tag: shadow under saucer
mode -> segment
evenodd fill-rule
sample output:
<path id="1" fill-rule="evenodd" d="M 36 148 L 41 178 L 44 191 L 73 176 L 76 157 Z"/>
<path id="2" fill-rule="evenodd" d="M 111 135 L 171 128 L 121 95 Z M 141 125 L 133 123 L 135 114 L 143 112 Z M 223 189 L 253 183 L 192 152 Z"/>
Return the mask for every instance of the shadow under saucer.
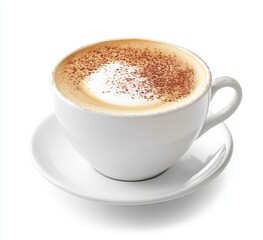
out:
<path id="1" fill-rule="evenodd" d="M 143 205 L 115 205 L 103 204 L 79 198 L 57 191 L 53 191 L 52 194 L 64 209 L 71 214 L 75 215 L 84 221 L 90 222 L 91 221 L 100 225 L 118 229 L 122 228 L 133 229 L 143 229 L 141 230 L 156 228 L 164 228 L 168 226 L 186 221 L 197 214 L 203 209 L 208 207 L 220 193 L 224 185 L 225 177 L 221 177 L 208 184 L 200 190 L 186 196 L 172 200 L 155 204 Z"/>

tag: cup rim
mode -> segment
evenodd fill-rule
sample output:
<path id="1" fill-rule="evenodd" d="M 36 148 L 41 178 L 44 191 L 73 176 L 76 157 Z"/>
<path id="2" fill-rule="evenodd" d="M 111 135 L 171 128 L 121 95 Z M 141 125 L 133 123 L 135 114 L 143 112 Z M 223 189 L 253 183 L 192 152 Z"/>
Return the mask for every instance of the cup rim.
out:
<path id="1" fill-rule="evenodd" d="M 208 66 L 205 61 L 196 54 L 189 50 L 185 48 L 172 43 L 161 41 L 151 39 L 137 38 L 117 38 L 115 39 L 110 39 L 96 42 L 85 45 L 76 49 L 72 51 L 64 57 L 57 63 L 52 72 L 52 76 L 51 81 L 52 88 L 55 94 L 65 102 L 71 106 L 76 108 L 82 111 L 87 111 L 87 112 L 99 115 L 104 116 L 119 118 L 139 118 L 152 117 L 156 117 L 168 114 L 179 111 L 188 107 L 192 105 L 202 98 L 209 90 L 212 84 L 212 77 L 211 72 Z M 59 90 L 55 82 L 55 73 L 60 64 L 68 57 L 78 51 L 84 48 L 91 46 L 95 44 L 100 43 L 111 41 L 119 41 L 122 40 L 140 40 L 151 41 L 172 46 L 178 48 L 187 53 L 203 66 L 207 75 L 208 80 L 206 85 L 203 91 L 199 96 L 192 100 L 188 103 L 178 107 L 168 109 L 163 111 L 150 113 L 130 114 L 114 113 L 95 110 L 90 108 L 84 107 L 72 101 L 63 95 Z"/>

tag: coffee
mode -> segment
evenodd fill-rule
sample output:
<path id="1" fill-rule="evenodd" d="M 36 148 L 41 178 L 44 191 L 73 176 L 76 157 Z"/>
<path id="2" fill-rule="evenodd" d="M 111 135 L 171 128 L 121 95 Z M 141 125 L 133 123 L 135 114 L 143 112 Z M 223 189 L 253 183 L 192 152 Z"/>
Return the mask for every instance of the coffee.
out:
<path id="1" fill-rule="evenodd" d="M 202 62 L 193 54 L 178 47 L 164 43 L 147 40 L 131 39 L 117 40 L 103 42 L 88 46 L 81 49 L 68 56 L 59 64 L 54 73 L 55 84 L 59 91 L 67 98 L 81 107 L 95 111 L 122 114 L 145 114 L 165 111 L 183 106 L 191 102 L 203 93 L 207 85 L 208 73 Z"/>

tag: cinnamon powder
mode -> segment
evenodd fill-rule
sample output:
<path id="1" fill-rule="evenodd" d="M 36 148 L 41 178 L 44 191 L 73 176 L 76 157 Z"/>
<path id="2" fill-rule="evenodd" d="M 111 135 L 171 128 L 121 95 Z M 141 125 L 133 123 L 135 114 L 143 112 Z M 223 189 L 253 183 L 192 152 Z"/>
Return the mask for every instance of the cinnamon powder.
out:
<path id="1" fill-rule="evenodd" d="M 191 93 L 195 86 L 194 75 L 193 68 L 177 57 L 175 53 L 168 53 L 157 49 L 137 48 L 128 46 L 124 47 L 120 46 L 100 46 L 99 48 L 91 49 L 87 48 L 87 51 L 82 54 L 76 54 L 67 59 L 64 72 L 67 76 L 68 83 L 78 89 L 80 83 L 90 75 L 105 65 L 116 62 L 120 62 L 128 66 L 136 66 L 136 71 L 132 74 L 125 72 L 125 68 L 119 68 L 111 79 L 107 79 L 107 88 L 103 92 L 112 92 L 115 94 L 126 94 L 130 96 L 130 98 L 134 98 L 138 95 L 145 100 L 150 101 L 157 99 L 166 102 L 171 102 L 185 97 Z M 145 81 L 135 81 L 138 76 Z M 120 78 L 120 74 L 123 76 Z"/>

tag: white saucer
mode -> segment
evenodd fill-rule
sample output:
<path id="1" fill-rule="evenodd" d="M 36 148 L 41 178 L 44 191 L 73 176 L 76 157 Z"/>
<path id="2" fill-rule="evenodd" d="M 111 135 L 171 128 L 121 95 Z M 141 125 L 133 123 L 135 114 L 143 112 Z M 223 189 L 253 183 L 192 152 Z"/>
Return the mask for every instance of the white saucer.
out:
<path id="1" fill-rule="evenodd" d="M 100 174 L 91 167 L 88 162 L 79 155 L 71 146 L 64 137 L 62 130 L 53 113 L 41 123 L 35 132 L 32 141 L 32 153 L 34 162 L 40 173 L 56 186 L 74 195 L 88 199 L 111 204 L 128 205 L 138 205 L 155 203 L 169 200 L 181 197 L 192 192 L 213 179 L 220 174 L 229 162 L 232 152 L 232 138 L 228 129 L 225 124 L 220 124 L 210 130 L 197 140 L 183 157 L 177 161 L 175 165 L 159 176 L 149 180 L 137 182 L 124 182 L 108 178 Z"/>

